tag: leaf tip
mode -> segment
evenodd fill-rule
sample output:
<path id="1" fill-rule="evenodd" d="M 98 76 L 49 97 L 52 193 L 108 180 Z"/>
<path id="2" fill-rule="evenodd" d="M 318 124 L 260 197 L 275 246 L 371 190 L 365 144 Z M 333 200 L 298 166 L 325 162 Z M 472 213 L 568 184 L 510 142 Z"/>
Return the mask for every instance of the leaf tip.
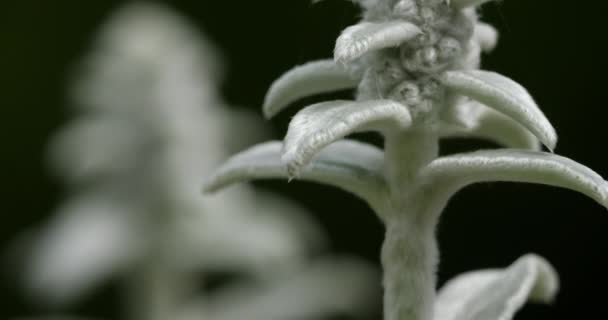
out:
<path id="1" fill-rule="evenodd" d="M 264 104 L 262 110 L 263 116 L 266 120 L 270 120 L 272 118 L 276 115 L 276 112 L 274 110 L 273 105 L 265 103 Z"/>
<path id="2" fill-rule="evenodd" d="M 215 178 L 211 177 L 213 178 L 207 179 L 209 180 L 204 181 L 202 186 L 200 189 L 201 194 L 206 195 L 210 195 L 219 191 L 220 187 Z"/>
<path id="3" fill-rule="evenodd" d="M 334 51 L 334 61 L 335 61 L 337 65 L 344 67 L 345 66 L 350 62 L 354 60 L 356 55 L 344 49 L 340 48 L 339 49 L 337 45 Z"/>
<path id="4" fill-rule="evenodd" d="M 550 153 L 554 154 L 557 146 L 558 138 L 557 134 L 551 125 L 549 124 L 547 127 L 549 131 L 546 133 L 547 137 L 542 143 L 546 146 Z"/>
<path id="5" fill-rule="evenodd" d="M 262 111 L 264 118 L 268 120 L 272 118 L 276 113 L 276 108 L 277 110 L 275 99 L 275 92 L 274 85 L 272 85 L 266 94 L 264 98 L 263 104 L 262 107 Z"/>
<path id="6" fill-rule="evenodd" d="M 530 253 L 523 256 L 521 260 L 525 261 L 530 267 L 537 269 L 537 281 L 530 295 L 533 300 L 544 303 L 549 304 L 553 303 L 559 291 L 560 283 L 558 274 L 555 269 L 546 259 L 539 255 L 532 253 Z"/>
<path id="7" fill-rule="evenodd" d="M 285 165 L 286 167 L 288 182 L 290 182 L 294 179 L 296 179 L 299 177 L 302 165 L 300 160 L 299 162 L 292 153 L 286 153 L 282 156 L 281 160 Z"/>
<path id="8" fill-rule="evenodd" d="M 604 208 L 608 209 L 608 181 L 604 180 L 601 190 L 601 199 L 600 203 Z"/>

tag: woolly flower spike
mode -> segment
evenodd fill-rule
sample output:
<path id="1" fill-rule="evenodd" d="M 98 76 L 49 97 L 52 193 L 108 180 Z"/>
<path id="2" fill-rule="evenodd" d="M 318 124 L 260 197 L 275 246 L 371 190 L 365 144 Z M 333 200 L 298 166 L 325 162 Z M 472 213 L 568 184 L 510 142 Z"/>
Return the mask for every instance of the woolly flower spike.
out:
<path id="1" fill-rule="evenodd" d="M 230 127 L 239 120 L 241 130 L 256 132 L 257 126 L 250 117 L 226 110 L 218 100 L 214 83 L 216 63 L 194 30 L 179 17 L 159 5 L 139 3 L 130 5 L 118 12 L 105 27 L 93 56 L 75 91 L 83 112 L 74 124 L 60 134 L 53 144 L 53 159 L 58 170 L 72 182 L 88 192 L 79 194 L 39 236 L 30 255 L 27 277 L 28 286 L 37 297 L 51 299 L 53 303 L 68 303 L 87 293 L 108 278 L 125 273 L 132 295 L 128 305 L 136 319 L 221 319 L 233 309 L 261 313 L 276 308 L 284 318 L 303 318 L 315 309 L 322 315 L 336 311 L 363 313 L 372 300 L 367 298 L 377 282 L 373 270 L 362 262 L 326 257 L 309 268 L 307 258 L 323 244 L 323 238 L 315 224 L 308 220 L 305 212 L 287 201 L 247 188 L 204 199 L 198 193 L 198 177 L 205 174 L 230 152 L 225 144 L 243 143 L 241 136 L 233 136 Z M 229 301 L 212 296 L 199 299 L 187 287 L 208 270 L 237 272 L 251 279 L 251 290 L 267 290 L 273 293 L 258 304 L 248 304 L 257 294 L 248 292 L 229 304 L 230 310 L 223 310 Z M 300 290 L 289 281 L 303 277 L 312 284 Z M 222 300 L 212 315 L 203 309 L 211 304 L 206 298 Z M 306 307 L 282 304 L 285 300 L 310 302 Z M 324 292 L 333 292 L 332 296 L 319 297 Z"/>
<path id="2" fill-rule="evenodd" d="M 264 178 L 299 178 L 336 186 L 356 194 L 369 203 L 386 227 L 386 236 L 381 253 L 384 276 L 384 320 L 434 320 L 436 270 L 439 256 L 434 231 L 443 210 L 450 198 L 463 187 L 471 183 L 497 181 L 537 183 L 566 188 L 583 193 L 608 208 L 608 183 L 594 171 L 570 159 L 540 151 L 541 143 L 552 152 L 558 140 L 555 130 L 526 89 L 515 81 L 497 73 L 479 70 L 481 52 L 493 50 L 499 35 L 494 28 L 478 21 L 474 7 L 486 2 L 482 0 L 359 0 L 364 12 L 362 21 L 345 29 L 336 41 L 335 58 L 345 69 L 340 72 L 333 63 L 330 70 L 305 65 L 289 71 L 272 84 L 270 97 L 286 97 L 265 104 L 265 110 L 280 111 L 290 103 L 307 95 L 331 91 L 349 86 L 347 75 L 355 75 L 359 80 L 355 101 L 333 101 L 314 104 L 297 113 L 290 124 L 280 153 L 278 143 L 253 148 L 240 154 L 222 166 L 209 182 L 208 189 L 212 191 L 236 182 Z M 508 148 L 439 157 L 439 139 L 452 137 L 473 137 L 487 139 Z M 508 319 L 515 307 L 520 306 L 522 292 L 518 292 L 501 315 L 498 306 L 487 304 L 487 313 L 476 315 L 475 302 L 468 302 L 462 311 L 462 319 Z M 384 137 L 384 151 L 361 146 L 344 148 L 355 144 L 339 140 L 359 131 L 377 131 Z M 324 88 L 314 85 L 316 80 L 338 78 Z M 465 313 L 478 318 L 466 318 Z"/>

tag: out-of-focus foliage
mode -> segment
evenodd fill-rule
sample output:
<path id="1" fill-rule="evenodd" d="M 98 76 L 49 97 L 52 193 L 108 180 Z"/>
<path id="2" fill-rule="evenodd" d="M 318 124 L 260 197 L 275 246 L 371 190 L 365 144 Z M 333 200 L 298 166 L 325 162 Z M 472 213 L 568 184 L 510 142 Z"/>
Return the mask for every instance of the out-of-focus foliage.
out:
<path id="1" fill-rule="evenodd" d="M 230 153 L 264 136 L 254 116 L 229 108 L 222 103 L 215 90 L 221 71 L 218 56 L 184 19 L 158 4 L 133 3 L 116 13 L 104 27 L 74 86 L 77 116 L 53 141 L 51 151 L 52 166 L 68 182 L 73 196 L 34 238 L 25 273 L 28 291 L 43 302 L 63 305 L 87 294 L 99 284 L 121 273 L 129 283 L 129 315 L 135 319 L 239 319 L 244 314 L 249 319 L 311 319 L 331 312 L 362 313 L 372 306 L 377 290 L 376 277 L 372 268 L 355 259 L 322 257 L 318 254 L 324 243 L 322 234 L 303 210 L 286 201 L 248 187 L 240 187 L 218 196 L 204 197 L 200 194 L 200 181 Z M 193 289 L 208 271 L 237 272 L 247 279 L 209 295 Z"/>

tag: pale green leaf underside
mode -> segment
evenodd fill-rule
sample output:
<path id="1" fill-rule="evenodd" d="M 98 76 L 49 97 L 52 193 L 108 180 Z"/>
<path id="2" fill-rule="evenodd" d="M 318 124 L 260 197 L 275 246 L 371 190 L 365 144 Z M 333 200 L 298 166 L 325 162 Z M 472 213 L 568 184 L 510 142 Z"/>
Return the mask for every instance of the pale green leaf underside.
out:
<path id="1" fill-rule="evenodd" d="M 547 261 L 538 256 L 530 254 L 522 257 L 506 269 L 498 269 L 482 270 L 463 274 L 449 281 L 439 292 L 435 305 L 435 320 L 510 320 L 519 309 L 529 300 L 534 302 L 551 303 L 559 288 L 559 281 L 557 273 Z"/>
<path id="2" fill-rule="evenodd" d="M 475 6 L 479 6 L 487 2 L 491 1 L 493 0 L 450 0 L 450 6 L 453 8 L 458 10 L 466 8 Z"/>
<path id="3" fill-rule="evenodd" d="M 233 320 L 237 319 L 258 320 L 311 319 L 321 319 L 336 312 L 340 312 L 355 316 L 368 313 L 373 305 L 370 301 L 379 295 L 378 276 L 376 270 L 367 265 L 348 258 L 341 258 L 319 261 L 289 277 L 280 277 L 266 286 L 229 288 L 219 292 L 219 298 L 214 299 L 207 303 L 208 310 L 212 312 L 209 318 L 216 320 Z"/>
<path id="4" fill-rule="evenodd" d="M 481 48 L 485 52 L 489 52 L 493 50 L 496 46 L 498 41 L 498 31 L 492 26 L 487 23 L 479 22 L 475 25 L 473 38 L 477 41 Z"/>
<path id="5" fill-rule="evenodd" d="M 443 74 L 441 78 L 443 84 L 454 92 L 471 98 L 510 117 L 532 132 L 547 147 L 552 150 L 555 148 L 557 141 L 557 135 L 551 124 L 529 94 L 523 87 L 512 80 L 499 74 L 492 72 L 477 70 L 471 70 L 469 71 L 450 71 Z"/>
<path id="6" fill-rule="evenodd" d="M 339 100 L 312 105 L 300 111 L 291 121 L 285 138 L 284 151 L 282 159 L 287 165 L 290 176 L 297 176 L 299 171 L 322 149 L 333 142 L 344 137 L 349 134 L 367 130 L 380 130 L 403 129 L 409 127 L 411 123 L 411 116 L 406 106 L 392 100 L 346 101 Z"/>
<path id="7" fill-rule="evenodd" d="M 383 158 L 383 152 L 376 147 L 362 143 L 346 140 L 342 140 L 331 145 L 319 153 L 315 159 L 305 168 L 300 173 L 299 178 L 303 180 L 312 181 L 334 186 L 355 194 L 368 201 L 384 188 L 384 179 L 382 174 Z M 213 192 L 235 183 L 255 179 L 265 179 L 282 178 L 287 179 L 287 166 L 281 161 L 283 142 L 267 142 L 253 147 L 234 156 L 221 166 L 205 186 L 206 191 Z"/>
<path id="8" fill-rule="evenodd" d="M 286 72 L 272 84 L 265 98 L 263 109 L 264 115 L 268 118 L 272 117 L 294 102 L 302 98 L 312 95 L 353 88 L 357 86 L 359 80 L 352 76 L 342 67 L 337 65 L 335 61 L 331 60 L 320 60 L 307 63 L 296 67 Z"/>
<path id="9" fill-rule="evenodd" d="M 473 101 L 456 106 L 458 115 L 462 114 L 463 118 L 471 115 L 472 119 L 464 119 L 465 124 L 469 127 L 453 129 L 442 132 L 442 138 L 448 138 L 460 137 L 465 138 L 477 138 L 491 141 L 508 148 L 526 149 L 530 150 L 539 151 L 541 147 L 539 140 L 527 129 L 512 119 L 494 110 Z"/>
<path id="10" fill-rule="evenodd" d="M 347 63 L 356 59 L 371 51 L 392 47 L 396 47 L 420 34 L 421 30 L 415 25 L 406 21 L 396 20 L 398 21 L 381 22 L 377 23 L 367 22 L 363 22 L 349 27 L 342 31 L 341 35 L 338 37 L 334 51 L 334 59 L 341 63 Z"/>
<path id="11" fill-rule="evenodd" d="M 608 207 L 608 185 L 604 179 L 592 170 L 570 159 L 549 153 L 510 149 L 481 151 L 442 157 L 435 160 L 428 165 L 424 174 L 433 181 L 434 185 L 457 189 L 473 183 L 496 181 L 502 181 L 536 183 L 565 188 L 580 192 L 595 200 L 603 206 Z"/>

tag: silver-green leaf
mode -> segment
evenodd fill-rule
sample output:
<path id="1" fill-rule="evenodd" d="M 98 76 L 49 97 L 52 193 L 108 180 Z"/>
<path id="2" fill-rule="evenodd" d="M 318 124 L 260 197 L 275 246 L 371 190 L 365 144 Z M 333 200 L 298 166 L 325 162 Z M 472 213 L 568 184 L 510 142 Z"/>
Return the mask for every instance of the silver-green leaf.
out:
<path id="1" fill-rule="evenodd" d="M 341 35 L 338 37 L 334 51 L 334 59 L 340 63 L 348 63 L 358 58 L 371 51 L 392 47 L 396 47 L 420 34 L 421 30 L 415 25 L 406 21 L 396 20 L 397 21 L 381 22 L 376 23 L 368 22 L 363 22 L 349 27 L 342 31 Z"/>
<path id="2" fill-rule="evenodd" d="M 586 195 L 605 207 L 608 207 L 608 183 L 599 175 L 587 167 L 570 159 L 550 153 L 510 149 L 503 149 L 499 150 L 480 151 L 443 157 L 434 160 L 427 166 L 424 173 L 432 185 L 450 189 L 457 190 L 469 184 L 482 182 L 497 181 L 522 182 L 542 184 L 570 189 Z"/>
<path id="3" fill-rule="evenodd" d="M 474 30 L 474 34 L 473 36 L 484 52 L 489 52 L 493 50 L 496 46 L 498 42 L 498 36 L 499 38 L 498 32 L 494 27 L 486 23 L 478 22 L 475 26 Z"/>
<path id="4" fill-rule="evenodd" d="M 331 60 L 318 60 L 298 66 L 286 72 L 272 84 L 265 98 L 263 109 L 263 113 L 267 118 L 271 118 L 292 103 L 307 96 L 352 88 L 356 87 L 359 79 L 349 74 L 345 68 L 337 65 L 335 61 Z"/>
<path id="5" fill-rule="evenodd" d="M 499 74 L 492 72 L 477 70 L 470 70 L 466 71 L 451 71 L 444 73 L 441 77 L 441 82 L 454 93 L 460 94 L 471 98 L 510 117 L 532 132 L 541 142 L 551 150 L 554 149 L 557 143 L 557 135 L 554 128 L 537 105 L 526 89 L 512 80 Z"/>
<path id="6" fill-rule="evenodd" d="M 373 146 L 355 141 L 343 140 L 331 145 L 324 150 L 304 169 L 300 172 L 299 179 L 317 182 L 341 188 L 371 202 L 380 197 L 380 193 L 385 187 L 382 172 L 384 152 Z M 287 168 L 281 160 L 283 143 L 276 141 L 262 144 L 253 147 L 234 156 L 222 165 L 206 184 L 205 191 L 213 192 L 235 183 L 255 179 L 288 178 Z"/>
<path id="7" fill-rule="evenodd" d="M 452 138 L 456 137 L 469 138 L 477 138 L 491 141 L 508 148 L 525 149 L 539 151 L 541 147 L 539 140 L 527 129 L 512 119 L 496 111 L 474 101 L 470 101 L 456 106 L 456 114 L 464 119 L 459 119 L 466 127 L 449 128 L 451 129 L 441 131 L 442 138 Z"/>
<path id="8" fill-rule="evenodd" d="M 511 320 L 517 311 L 528 301 L 544 303 L 551 303 L 559 288 L 559 278 L 553 267 L 544 258 L 531 254 L 522 257 L 506 269 L 492 269 L 476 271 L 463 274 L 451 280 L 439 291 L 435 305 L 435 313 L 434 320 Z"/>
<path id="9" fill-rule="evenodd" d="M 287 164 L 289 175 L 293 177 L 297 176 L 300 170 L 310 162 L 317 153 L 327 145 L 352 133 L 369 130 L 381 130 L 404 129 L 410 126 L 412 120 L 407 107 L 397 102 L 391 100 L 345 101 L 340 100 L 315 104 L 300 111 L 291 121 L 285 139 L 283 161 Z"/>

